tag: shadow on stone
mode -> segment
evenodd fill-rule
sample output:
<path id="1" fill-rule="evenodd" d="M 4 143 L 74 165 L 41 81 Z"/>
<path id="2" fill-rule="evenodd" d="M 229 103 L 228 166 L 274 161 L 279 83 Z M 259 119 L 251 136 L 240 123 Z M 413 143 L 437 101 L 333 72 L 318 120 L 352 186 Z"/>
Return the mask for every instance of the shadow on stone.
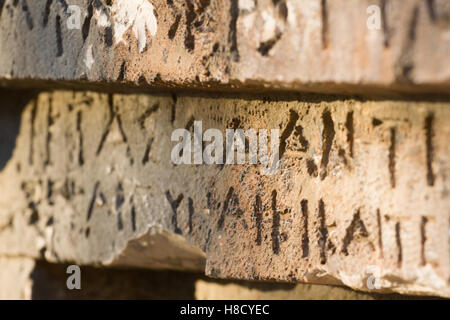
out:
<path id="1" fill-rule="evenodd" d="M 19 133 L 20 127 L 21 117 L 24 107 L 28 104 L 31 99 L 35 98 L 35 94 L 29 91 L 9 90 L 0 88 L 0 172 L 4 169 L 9 160 L 12 156 L 16 143 L 16 139 Z"/>
<path id="2" fill-rule="evenodd" d="M 90 300 L 103 299 L 113 300 L 120 299 L 195 299 L 195 282 L 201 275 L 194 273 L 185 273 L 170 271 L 159 271 L 140 269 L 112 269 L 88 267 L 81 267 L 81 290 L 71 290 L 67 289 L 66 281 L 70 275 L 66 273 L 67 265 L 57 264 L 52 264 L 42 261 L 38 261 L 31 275 L 33 283 L 32 292 L 32 299 L 42 300 L 53 299 L 86 299 Z"/>
<path id="3" fill-rule="evenodd" d="M 406 296 L 398 294 L 373 294 L 354 291 L 348 288 L 323 285 L 297 284 L 283 283 L 212 279 L 198 273 L 170 271 L 159 271 L 143 269 L 121 269 L 86 267 L 81 266 L 81 290 L 68 290 L 66 282 L 70 275 L 66 273 L 68 265 L 60 264 L 53 264 L 43 261 L 37 261 L 30 277 L 32 281 L 32 300 L 47 300 L 51 299 L 64 300 L 85 300 L 150 299 L 154 300 L 167 299 L 171 300 L 188 299 L 219 299 L 245 299 L 258 300 L 263 299 L 288 300 L 353 300 L 358 299 L 369 300 L 378 299 L 387 300 L 410 299 L 437 299 L 432 297 L 422 297 Z"/>

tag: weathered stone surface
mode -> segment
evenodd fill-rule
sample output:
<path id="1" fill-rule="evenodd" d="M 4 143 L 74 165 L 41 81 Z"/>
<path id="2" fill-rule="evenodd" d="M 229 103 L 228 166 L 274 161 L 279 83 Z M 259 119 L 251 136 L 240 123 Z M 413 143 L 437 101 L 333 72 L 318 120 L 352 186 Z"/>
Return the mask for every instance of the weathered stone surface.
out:
<path id="1" fill-rule="evenodd" d="M 196 1 L 166 0 L 70 0 L 29 1 L 1 0 L 0 5 L 0 78 L 5 85 L 28 86 L 51 80 L 54 87 L 69 85 L 96 88 L 114 85 L 118 88 L 138 86 L 171 88 L 272 89 L 307 90 L 319 92 L 393 92 L 397 91 L 449 93 L 450 75 L 447 56 L 450 49 L 450 8 L 447 0 L 426 1 L 420 0 L 409 1 L 329 0 L 258 0 L 200 0 Z M 367 13 L 367 7 L 378 4 L 380 24 L 378 30 L 370 30 L 366 25 L 371 15 Z M 82 17 L 78 27 L 73 27 L 76 14 L 67 12 L 70 5 L 78 5 Z"/>
<path id="2" fill-rule="evenodd" d="M 21 300 L 30 299 L 32 294 L 32 281 L 29 276 L 32 272 L 36 262 L 31 258 L 21 257 L 0 257 L 0 300 Z"/>
<path id="3" fill-rule="evenodd" d="M 330 96 L 292 95 L 274 99 L 251 96 L 236 98 L 219 95 L 127 95 L 61 91 L 32 95 L 23 111 L 19 108 L 27 99 L 26 93 L 2 92 L 4 122 L 16 124 L 17 139 L 11 138 L 2 146 L 12 154 L 0 176 L 0 254 L 12 256 L 44 257 L 51 262 L 73 261 L 79 264 L 112 265 L 201 270 L 214 277 L 336 284 L 341 284 L 369 292 L 368 281 L 376 275 L 378 288 L 371 291 L 450 296 L 449 185 L 450 168 L 448 139 L 450 128 L 449 103 L 444 101 L 361 100 Z M 171 133 L 177 128 L 193 129 L 194 120 L 201 120 L 204 128 L 280 129 L 281 167 L 272 175 L 261 175 L 261 165 L 174 165 L 171 160 Z"/>
<path id="4" fill-rule="evenodd" d="M 10 271 L 19 282 L 7 292 L 1 289 L 0 297 L 29 298 L 36 292 L 28 274 L 51 270 L 32 259 L 43 258 L 54 263 L 74 262 L 83 265 L 112 266 L 201 271 L 212 277 L 334 284 L 342 284 L 364 291 L 450 296 L 450 189 L 449 100 L 450 3 L 446 0 L 383 1 L 353 0 L 186 0 L 62 0 L 32 1 L 0 0 L 0 85 L 10 87 L 90 89 L 115 93 L 71 92 L 0 91 L 0 264 L 0 269 Z M 193 131 L 195 119 L 202 121 L 203 128 L 280 129 L 281 167 L 272 175 L 264 175 L 261 165 L 173 165 L 171 134 L 177 127 Z M 239 285 L 208 284 L 198 280 L 203 299 L 213 295 L 215 290 L 239 291 Z M 356 93 L 365 98 L 287 94 L 273 95 L 278 90 L 345 94 Z M 366 10 L 376 4 L 380 20 L 379 29 L 371 31 L 366 22 L 377 14 Z M 170 89 L 171 94 L 122 95 L 149 90 Z M 230 92 L 234 95 L 187 93 L 192 89 Z M 235 94 L 247 91 L 265 92 L 266 97 Z M 66 296 L 58 284 L 51 282 L 56 295 Z M 0 277 L 0 283 L 9 283 L 10 278 Z"/>

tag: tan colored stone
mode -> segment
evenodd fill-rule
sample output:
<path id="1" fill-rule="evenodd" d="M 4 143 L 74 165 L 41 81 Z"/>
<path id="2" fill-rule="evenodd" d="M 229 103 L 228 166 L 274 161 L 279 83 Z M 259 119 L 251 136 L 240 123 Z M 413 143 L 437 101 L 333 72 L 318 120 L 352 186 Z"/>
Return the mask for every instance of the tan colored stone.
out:
<path id="1" fill-rule="evenodd" d="M 0 175 L 0 254 L 11 255 L 43 256 L 49 261 L 96 265 L 121 265 L 157 268 L 204 270 L 203 251 L 206 257 L 206 274 L 221 278 L 256 279 L 345 285 L 363 291 L 449 296 L 449 181 L 449 103 L 441 101 L 359 100 L 310 95 L 285 95 L 282 100 L 250 96 L 235 98 L 219 95 L 127 95 L 64 91 L 40 94 L 30 100 L 22 113 L 14 107 L 23 103 L 25 94 L 5 93 L 5 110 L 16 110 L 17 138 L 12 140 L 12 155 Z M 203 120 L 203 129 L 216 128 L 223 132 L 227 128 L 279 128 L 281 132 L 281 168 L 272 175 L 261 175 L 261 165 L 173 165 L 170 156 L 174 143 L 169 140 L 175 128 L 191 128 L 194 120 Z M 369 284 L 375 277 L 380 280 L 379 289 L 371 290 Z"/>
<path id="2" fill-rule="evenodd" d="M 366 10 L 375 2 L 367 0 L 281 0 L 213 0 L 190 1 L 142 0 L 113 0 L 109 6 L 105 1 L 74 0 L 70 1 L 25 1 L 23 6 L 11 0 L 1 0 L 0 5 L 1 20 L 0 25 L 0 78 L 5 85 L 20 86 L 41 86 L 50 82 L 51 86 L 94 88 L 192 88 L 238 90 L 302 90 L 328 93 L 407 92 L 449 93 L 450 69 L 448 65 L 448 53 L 450 49 L 449 1 L 389 1 L 378 3 L 380 28 L 371 31 L 366 25 L 371 16 Z M 74 15 L 67 13 L 68 5 L 78 5 L 82 16 L 78 28 L 69 27 Z"/>
<path id="3" fill-rule="evenodd" d="M 372 300 L 378 297 L 365 293 L 358 292 L 347 288 L 333 286 L 300 284 L 293 285 L 270 283 L 234 282 L 223 283 L 209 280 L 197 280 L 195 284 L 195 295 L 197 300 Z M 382 299 L 391 299 L 397 296 L 384 295 Z"/>
<path id="4" fill-rule="evenodd" d="M 6 293 L 6 297 L 30 298 L 28 274 L 39 258 L 55 263 L 201 271 L 213 277 L 345 285 L 361 291 L 450 296 L 449 186 L 450 166 L 450 135 L 449 92 L 450 6 L 447 0 L 380 1 L 380 29 L 371 31 L 368 25 L 370 0 L 223 0 L 211 1 L 121 0 L 25 1 L 0 0 L 0 85 L 10 87 L 89 89 L 113 93 L 73 92 L 0 91 L 0 257 L 0 268 L 15 271 L 20 285 Z M 191 129 L 195 120 L 201 120 L 204 128 L 281 129 L 281 166 L 274 175 L 263 175 L 261 165 L 173 165 L 171 134 L 177 127 Z M 199 282 L 200 293 L 212 296 L 219 286 Z M 76 12 L 68 13 L 69 5 L 77 5 L 81 14 L 80 24 L 72 28 Z M 241 290 L 236 283 L 223 286 L 231 295 Z M 329 95 L 307 95 L 286 92 L 311 91 Z M 263 297 L 262 293 L 243 290 L 245 296 Z M 358 93 L 359 97 L 332 96 L 328 94 Z M 310 295 L 326 296 L 327 286 Z M 191 93 L 190 89 L 203 89 L 208 93 Z M 263 92 L 265 97 L 247 92 Z M 161 92 L 149 95 L 148 89 Z M 175 92 L 163 94 L 161 89 Z"/>
<path id="5" fill-rule="evenodd" d="M 20 300 L 31 299 L 32 291 L 32 280 L 30 279 L 30 275 L 35 265 L 35 261 L 33 259 L 24 257 L 0 257 L 0 300 Z"/>

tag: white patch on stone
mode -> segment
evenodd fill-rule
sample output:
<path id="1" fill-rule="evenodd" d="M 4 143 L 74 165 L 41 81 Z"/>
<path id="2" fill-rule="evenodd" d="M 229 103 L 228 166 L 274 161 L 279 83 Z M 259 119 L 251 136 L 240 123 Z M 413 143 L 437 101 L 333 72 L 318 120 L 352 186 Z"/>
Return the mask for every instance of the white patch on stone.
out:
<path id="1" fill-rule="evenodd" d="M 288 23 L 293 27 L 297 27 L 297 21 L 298 19 L 296 14 L 295 5 L 292 1 L 288 1 L 290 2 L 286 2 L 287 8 L 289 13 L 288 16 Z"/>
<path id="2" fill-rule="evenodd" d="M 276 21 L 275 19 L 269 11 L 265 10 L 266 11 L 263 11 L 261 15 L 264 22 L 262 35 L 261 36 L 261 41 L 266 41 L 274 37 L 276 33 Z"/>
<path id="3" fill-rule="evenodd" d="M 255 0 L 239 0 L 239 9 L 243 11 L 246 11 L 251 12 L 254 8 L 255 10 Z"/>
<path id="4" fill-rule="evenodd" d="M 242 21 L 245 32 L 250 32 L 251 29 L 254 28 L 255 19 L 257 15 L 256 16 L 256 12 L 254 12 L 252 13 L 247 15 L 242 18 Z"/>
<path id="5" fill-rule="evenodd" d="M 46 247 L 46 242 L 43 236 L 38 236 L 35 242 L 36 246 L 36 247 L 38 250 L 42 250 L 42 248 Z"/>
<path id="6" fill-rule="evenodd" d="M 87 48 L 85 60 L 84 61 L 87 68 L 89 70 L 91 69 L 95 61 L 93 55 L 93 49 L 92 45 L 88 45 L 90 46 Z"/>
<path id="7" fill-rule="evenodd" d="M 147 43 L 147 34 L 146 36 L 147 29 L 151 36 L 155 36 L 157 31 L 157 20 L 154 11 L 153 5 L 147 0 L 115 0 L 111 10 L 114 23 L 114 39 L 116 45 L 122 42 L 125 43 L 123 36 L 131 27 L 138 41 L 139 52 L 142 53 L 146 47 Z"/>
<path id="8" fill-rule="evenodd" d="M 105 28 L 111 26 L 108 16 L 104 11 L 104 10 L 99 9 L 95 9 L 94 14 L 94 15 L 96 18 L 98 26 Z"/>

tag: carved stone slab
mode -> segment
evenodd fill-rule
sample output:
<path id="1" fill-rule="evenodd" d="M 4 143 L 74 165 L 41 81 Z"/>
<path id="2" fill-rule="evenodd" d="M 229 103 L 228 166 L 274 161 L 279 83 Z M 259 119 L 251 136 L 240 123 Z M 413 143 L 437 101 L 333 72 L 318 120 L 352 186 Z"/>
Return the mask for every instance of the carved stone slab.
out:
<path id="1" fill-rule="evenodd" d="M 346 92 L 415 92 L 448 93 L 450 74 L 448 55 L 450 48 L 450 8 L 447 0 L 380 1 L 358 0 L 187 0 L 46 0 L 0 0 L 0 78 L 4 84 L 20 86 L 41 85 L 45 83 L 61 87 L 69 85 L 86 88 L 165 87 L 240 90 L 278 89 L 341 93 Z"/>
<path id="2" fill-rule="evenodd" d="M 203 270 L 213 277 L 343 284 L 360 290 L 449 296 L 450 260 L 449 222 L 450 130 L 450 104 L 438 101 L 362 100 L 329 96 L 295 95 L 272 99 L 255 96 L 230 97 L 223 95 L 130 95 L 61 91 L 34 95 L 2 93 L 2 121 L 8 124 L 9 140 L 1 147 L 9 157 L 3 162 L 0 177 L 0 255 L 41 257 L 54 262 L 72 261 L 81 264 L 115 265 L 192 270 Z M 280 129 L 280 166 L 273 175 L 263 175 L 259 164 L 221 165 L 175 165 L 171 160 L 171 153 L 176 143 L 171 141 L 171 133 L 180 127 L 193 133 L 195 121 L 202 121 L 203 130 L 215 128 L 223 132 L 228 128 Z"/>

